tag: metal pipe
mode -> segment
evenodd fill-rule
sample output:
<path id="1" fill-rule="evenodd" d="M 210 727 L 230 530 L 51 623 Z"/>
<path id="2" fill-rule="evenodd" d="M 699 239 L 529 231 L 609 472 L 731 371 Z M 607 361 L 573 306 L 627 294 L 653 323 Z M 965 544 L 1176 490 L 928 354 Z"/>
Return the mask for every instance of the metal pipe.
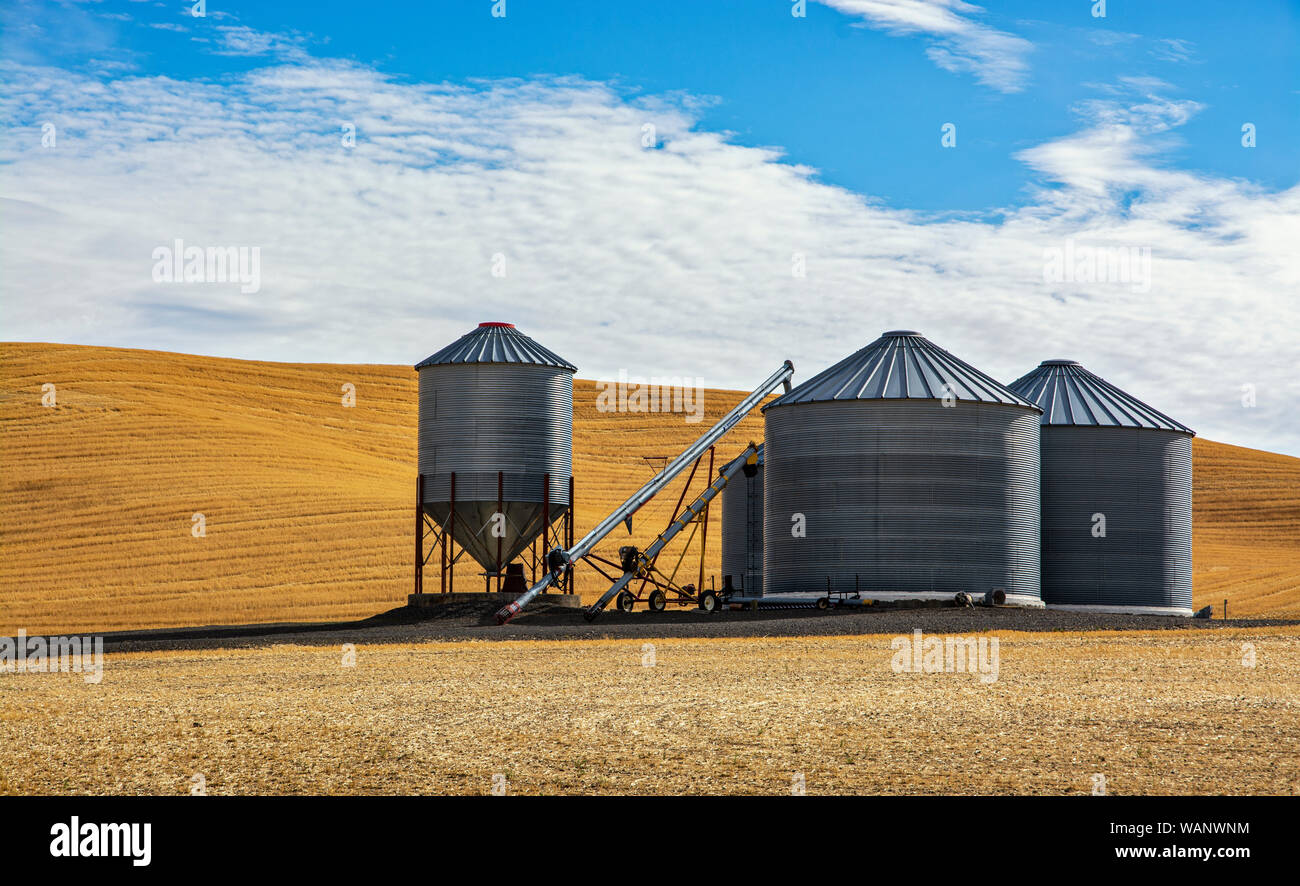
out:
<path id="1" fill-rule="evenodd" d="M 733 428 L 778 385 L 789 387 L 789 381 L 794 371 L 793 363 L 787 360 L 783 365 L 730 411 L 714 426 L 668 464 L 662 472 L 647 483 L 568 550 L 557 548 L 548 555 L 548 573 L 531 588 L 496 614 L 498 624 L 505 624 L 562 574 L 565 569 L 592 550 L 597 544 L 625 519 L 651 499 L 688 465 L 692 463 L 719 439 Z"/>

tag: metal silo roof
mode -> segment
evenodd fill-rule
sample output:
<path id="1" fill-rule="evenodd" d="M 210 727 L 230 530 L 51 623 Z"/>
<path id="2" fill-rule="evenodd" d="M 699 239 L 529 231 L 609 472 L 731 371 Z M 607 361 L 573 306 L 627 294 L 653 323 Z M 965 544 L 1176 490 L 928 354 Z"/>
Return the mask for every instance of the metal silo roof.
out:
<path id="1" fill-rule="evenodd" d="M 518 330 L 510 323 L 486 322 L 416 365 L 416 370 L 434 365 L 457 364 L 525 364 L 554 367 L 574 372 L 578 368 Z"/>
<path id="2" fill-rule="evenodd" d="M 843 400 L 906 399 L 910 400 L 941 399 L 949 395 L 958 400 L 997 403 L 1037 408 L 1033 403 L 1022 398 L 997 381 L 934 344 L 914 330 L 896 330 L 883 333 L 878 339 L 767 405 L 764 409 L 791 404 Z"/>
<path id="3" fill-rule="evenodd" d="M 1010 389 L 1036 403 L 1043 411 L 1041 424 L 1057 426 L 1099 426 L 1149 428 L 1195 434 L 1191 429 L 1128 394 L 1086 369 L 1076 361 L 1056 359 L 1044 361 L 1039 367 L 1012 383 Z"/>

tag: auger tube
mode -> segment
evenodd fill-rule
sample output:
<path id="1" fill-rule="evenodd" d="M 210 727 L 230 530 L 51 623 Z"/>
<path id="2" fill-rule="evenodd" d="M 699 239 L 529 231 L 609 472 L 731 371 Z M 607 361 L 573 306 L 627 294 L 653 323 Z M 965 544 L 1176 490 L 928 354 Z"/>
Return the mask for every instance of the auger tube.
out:
<path id="1" fill-rule="evenodd" d="M 778 385 L 784 385 L 788 392 L 794 369 L 793 363 L 788 360 L 770 376 L 689 447 L 667 464 L 664 470 L 647 483 L 568 550 L 554 548 L 547 557 L 548 572 L 522 595 L 496 613 L 497 624 L 505 625 L 539 594 L 557 580 L 565 569 L 587 554 L 617 526 L 657 494 L 678 474 L 737 424 Z"/>

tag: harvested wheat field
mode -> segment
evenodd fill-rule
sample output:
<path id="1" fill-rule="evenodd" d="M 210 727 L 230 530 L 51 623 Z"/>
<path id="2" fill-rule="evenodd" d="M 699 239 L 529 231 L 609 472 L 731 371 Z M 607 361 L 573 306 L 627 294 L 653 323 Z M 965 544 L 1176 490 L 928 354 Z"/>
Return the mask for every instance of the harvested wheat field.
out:
<path id="1" fill-rule="evenodd" d="M 146 351 L 51 344 L 5 343 L 0 355 L 0 634 L 108 630 L 149 627 L 360 618 L 401 605 L 410 589 L 415 461 L 416 374 L 409 366 L 296 364 L 242 361 Z M 1229 600 L 1231 616 L 1300 616 L 1300 459 L 1195 440 L 1195 606 Z M 708 391 L 703 423 L 687 423 L 681 414 L 598 414 L 593 381 L 575 382 L 576 528 L 579 536 L 651 476 L 651 458 L 676 454 L 744 396 L 736 391 Z M 644 546 L 663 527 L 685 481 L 682 477 L 637 516 L 631 541 Z M 720 462 L 763 434 L 757 413 L 735 429 L 718 451 Z M 707 570 L 716 582 L 719 568 L 718 509 L 712 509 Z M 578 590 L 589 600 L 605 586 L 583 569 Z M 619 530 L 596 551 L 611 558 L 630 539 Z M 469 566 L 458 571 L 458 590 L 483 588 Z M 343 406 L 343 385 L 355 386 L 355 407 Z M 53 385 L 54 406 L 41 405 L 46 384 Z M 191 533 L 197 514 L 203 515 L 204 537 Z"/>
<path id="2" fill-rule="evenodd" d="M 21 793 L 187 794 L 197 773 L 211 794 L 356 793 L 484 794 L 503 773 L 511 793 L 679 793 L 788 794 L 800 772 L 808 793 L 1087 794 L 1099 772 L 1110 794 L 1297 794 L 1300 779 L 1300 627 L 1201 632 L 1001 634 L 995 682 L 968 673 L 894 674 L 890 637 L 469 643 L 357 646 L 354 667 L 343 667 L 342 647 L 289 646 L 198 652 L 110 654 L 98 686 L 74 674 L 0 674 L 0 790 Z"/>

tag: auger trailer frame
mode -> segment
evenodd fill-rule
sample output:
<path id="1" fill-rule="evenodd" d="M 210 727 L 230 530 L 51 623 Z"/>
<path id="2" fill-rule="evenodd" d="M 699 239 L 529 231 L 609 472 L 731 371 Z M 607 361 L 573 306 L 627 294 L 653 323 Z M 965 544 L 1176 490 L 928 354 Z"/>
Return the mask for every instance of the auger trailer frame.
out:
<path id="1" fill-rule="evenodd" d="M 522 595 L 495 614 L 498 625 L 507 623 L 543 591 L 566 575 L 578 561 L 587 557 L 598 543 L 667 486 L 686 466 L 695 462 L 722 437 L 733 428 L 774 389 L 782 385 L 788 393 L 795 366 L 788 360 L 690 446 L 665 466 L 664 470 L 644 485 L 620 506 L 608 515 L 584 537 L 567 549 L 556 547 L 549 552 L 546 559 L 547 573 Z M 595 618 L 619 589 L 602 596 L 601 601 L 588 609 L 588 620 Z M 615 584 L 622 582 L 624 587 L 635 575 L 628 577 L 627 569 Z"/>
<path id="2" fill-rule="evenodd" d="M 585 620 L 593 621 L 613 599 L 618 598 L 621 604 L 630 598 L 633 604 L 640 599 L 640 594 L 633 594 L 625 588 L 638 578 L 655 586 L 649 601 L 651 610 L 661 611 L 668 602 L 667 595 L 672 592 L 680 605 L 695 604 L 706 611 L 715 611 L 725 600 L 727 593 L 701 587 L 696 588 L 692 585 L 678 586 L 672 576 L 666 575 L 657 568 L 657 560 L 664 547 L 684 529 L 706 515 L 709 504 L 726 486 L 731 479 L 742 470 L 752 476 L 756 471 L 758 443 L 750 442 L 745 450 L 722 471 L 697 498 L 674 518 L 668 527 L 643 552 L 630 545 L 620 548 L 620 567 L 624 570 L 597 602 L 584 611 Z M 631 606 L 620 605 L 620 609 L 630 612 Z M 655 593 L 664 595 L 656 599 Z"/>
<path id="3" fill-rule="evenodd" d="M 647 604 L 651 611 L 662 611 L 670 605 L 693 606 L 700 604 L 695 583 L 678 584 L 677 580 L 696 537 L 700 539 L 698 560 L 699 566 L 698 587 L 703 588 L 708 536 L 707 529 L 708 508 L 706 506 L 690 523 L 691 529 L 669 573 L 657 567 L 662 548 L 649 559 L 649 565 L 643 569 L 635 591 L 626 588 L 615 597 L 615 604 L 620 610 L 631 612 L 639 602 Z M 617 562 L 592 553 L 583 558 L 584 562 L 611 583 L 618 581 L 621 574 L 630 569 L 636 569 L 638 550 L 633 544 L 619 547 Z M 703 454 L 693 463 L 668 522 L 668 530 L 676 522 L 704 458 Z M 706 489 L 713 471 L 716 444 L 708 449 L 708 466 L 704 476 Z M 610 568 L 612 573 L 602 568 L 602 564 Z M 670 458 L 664 458 L 665 466 Z"/>

